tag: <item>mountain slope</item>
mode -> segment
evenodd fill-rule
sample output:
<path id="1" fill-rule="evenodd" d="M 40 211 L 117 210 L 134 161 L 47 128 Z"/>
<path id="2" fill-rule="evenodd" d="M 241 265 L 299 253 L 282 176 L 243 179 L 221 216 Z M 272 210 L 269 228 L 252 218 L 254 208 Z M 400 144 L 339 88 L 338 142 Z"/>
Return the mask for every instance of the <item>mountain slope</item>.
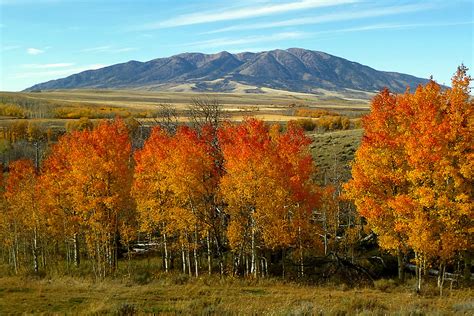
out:
<path id="1" fill-rule="evenodd" d="M 234 54 L 223 52 L 217 54 L 185 53 L 165 58 L 154 59 L 147 62 L 131 61 L 95 70 L 88 70 L 62 79 L 54 80 L 32 86 L 24 91 L 39 90 L 84 88 L 98 88 L 165 89 L 184 84 L 189 84 L 196 90 L 223 92 L 231 91 L 233 85 L 241 84 L 258 88 L 263 87 L 297 92 L 316 93 L 321 89 L 337 91 L 356 90 L 375 92 L 385 87 L 396 92 L 403 92 L 407 86 L 413 88 L 420 84 L 424 84 L 428 80 L 409 75 L 391 72 L 378 71 L 370 67 L 322 52 L 308 50 L 297 48 L 291 48 L 286 50 L 275 50 L 257 53 L 242 53 Z"/>

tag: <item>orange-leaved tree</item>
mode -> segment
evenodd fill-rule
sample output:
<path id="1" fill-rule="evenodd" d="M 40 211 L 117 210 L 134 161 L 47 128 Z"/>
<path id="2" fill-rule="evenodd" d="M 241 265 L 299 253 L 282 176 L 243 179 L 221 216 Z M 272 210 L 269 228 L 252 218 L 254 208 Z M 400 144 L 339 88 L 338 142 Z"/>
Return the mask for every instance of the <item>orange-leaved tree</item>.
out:
<path id="1" fill-rule="evenodd" d="M 72 257 L 74 265 L 78 266 L 80 262 L 80 226 L 81 222 L 79 216 L 78 211 L 72 200 L 72 194 L 73 190 L 77 190 L 75 180 L 72 174 L 70 159 L 70 149 L 77 146 L 82 146 L 72 134 L 67 134 L 59 139 L 58 143 L 52 146 L 50 155 L 43 161 L 42 171 L 39 181 L 39 189 L 41 193 L 40 200 L 40 206 L 47 222 L 47 226 L 49 235 L 56 239 L 64 240 L 65 244 L 67 261 L 69 264 L 69 258 Z M 72 256 L 70 254 L 72 247 Z"/>
<path id="2" fill-rule="evenodd" d="M 12 162 L 9 166 L 9 173 L 6 182 L 6 187 L 5 196 L 7 204 L 7 216 L 10 222 L 10 226 L 13 230 L 13 254 L 15 269 L 17 271 L 20 241 L 22 238 L 25 244 L 31 247 L 32 252 L 33 270 L 38 273 L 39 265 L 39 241 L 43 225 L 42 217 L 39 209 L 37 183 L 38 179 L 36 170 L 32 161 L 24 159 Z"/>
<path id="3" fill-rule="evenodd" d="M 133 188 L 133 194 L 136 198 L 142 230 L 149 232 L 160 231 L 162 235 L 165 255 L 165 271 L 168 266 L 168 253 L 167 234 L 171 234 L 179 239 L 181 246 L 183 262 L 183 272 L 191 272 L 191 266 L 189 256 L 190 247 L 192 244 L 194 259 L 194 274 L 198 276 L 198 256 L 199 238 L 203 233 L 207 234 L 210 230 L 213 201 L 208 199 L 213 197 L 216 189 L 218 178 L 213 175 L 216 171 L 211 149 L 208 143 L 198 135 L 197 131 L 185 126 L 178 128 L 176 135 L 169 135 L 157 126 L 153 131 L 151 137 L 147 140 L 143 149 L 137 152 L 135 156 L 137 163 Z"/>
<path id="4" fill-rule="evenodd" d="M 365 133 L 361 147 L 358 149 L 352 171 L 352 179 L 346 186 L 347 195 L 354 200 L 361 215 L 365 217 L 379 237 L 380 246 L 386 249 L 410 249 L 414 251 L 418 277 L 417 288 L 421 287 L 422 268 L 426 268 L 427 264 L 438 262 L 440 266 L 440 278 L 438 284 L 442 291 L 442 281 L 446 264 L 462 251 L 472 251 L 472 191 L 473 147 L 472 143 L 473 103 L 469 96 L 469 86 L 470 78 L 465 67 L 461 66 L 453 78 L 451 89 L 444 89 L 432 81 L 423 86 L 419 86 L 413 94 L 408 91 L 404 95 L 395 96 L 386 91 L 382 92 L 373 99 L 371 112 L 364 120 Z"/>
<path id="5" fill-rule="evenodd" d="M 473 107 L 474 103 L 470 100 L 469 91 L 470 78 L 467 74 L 467 68 L 461 65 L 453 77 L 451 89 L 444 89 L 431 80 L 425 87 L 418 87 L 414 94 L 405 94 L 402 98 L 404 102 L 400 102 L 400 116 L 406 119 L 402 123 L 403 135 L 401 139 L 404 144 L 409 168 L 408 178 L 410 187 L 409 198 L 403 203 L 399 204 L 399 208 L 407 212 L 408 244 L 415 252 L 418 269 L 418 290 L 420 289 L 421 275 L 420 269 L 423 263 L 439 265 L 438 284 L 441 295 L 446 264 L 453 260 L 456 255 L 463 251 L 472 251 L 473 240 L 472 221 L 474 217 L 472 197 L 473 189 Z"/>
<path id="6" fill-rule="evenodd" d="M 407 164 L 404 147 L 401 141 L 400 123 L 397 113 L 399 98 L 385 89 L 372 100 L 370 113 L 363 118 L 364 133 L 361 145 L 356 152 L 354 161 L 352 165 L 352 178 L 345 186 L 345 196 L 353 200 L 361 216 L 365 217 L 373 231 L 377 234 L 380 246 L 385 249 L 398 254 L 398 265 L 399 279 L 404 280 L 404 254 L 407 250 L 407 241 L 406 222 L 394 204 L 408 193 Z"/>
<path id="7" fill-rule="evenodd" d="M 104 121 L 92 130 L 75 131 L 70 135 L 64 136 L 54 148 L 52 153 L 45 163 L 44 172 L 44 183 L 52 185 L 44 189 L 50 197 L 42 202 L 48 210 L 56 225 L 66 225 L 65 233 L 66 237 L 75 236 L 79 233 L 84 234 L 89 255 L 93 260 L 95 274 L 100 277 L 104 277 L 116 268 L 119 243 L 132 237 L 130 227 L 134 221 L 134 206 L 130 194 L 132 174 L 131 147 L 127 127 L 120 118 L 113 121 Z"/>
<path id="8" fill-rule="evenodd" d="M 167 230 L 169 223 L 169 210 L 172 205 L 172 193 L 167 184 L 167 179 L 168 175 L 173 169 L 168 163 L 170 155 L 169 152 L 171 141 L 171 137 L 163 130 L 159 127 L 155 127 L 150 136 L 145 143 L 143 148 L 135 153 L 135 159 L 136 163 L 133 183 L 132 188 L 132 195 L 136 201 L 138 220 L 140 230 L 149 233 L 159 230 L 162 234 L 164 251 L 164 266 L 166 271 L 168 271 L 169 257 L 168 253 Z"/>
<path id="9" fill-rule="evenodd" d="M 302 256 L 303 243 L 311 216 L 313 196 L 312 186 L 309 180 L 312 169 L 312 162 L 307 150 L 308 141 L 300 130 L 292 129 L 285 134 L 279 134 L 275 128 L 271 129 L 260 120 L 248 119 L 239 125 L 228 124 L 219 132 L 219 139 L 223 153 L 225 173 L 221 180 L 220 191 L 227 204 L 226 212 L 231 216 L 227 234 L 231 247 L 237 254 L 237 265 L 243 264 L 246 257 L 250 256 L 250 274 L 257 276 L 260 269 L 264 270 L 266 261 L 264 257 L 260 258 L 257 249 L 275 249 L 297 245 Z"/>
<path id="10" fill-rule="evenodd" d="M 168 175 L 168 184 L 173 194 L 174 210 L 178 212 L 179 216 L 175 216 L 173 222 L 174 227 L 181 227 L 179 235 L 187 237 L 185 242 L 188 244 L 192 241 L 193 246 L 194 264 L 194 271 L 196 276 L 198 276 L 198 251 L 199 237 L 204 234 L 208 234 L 212 226 L 214 201 L 212 199 L 216 190 L 218 178 L 214 174 L 216 171 L 211 146 L 203 138 L 199 137 L 197 131 L 186 126 L 178 127 L 177 133 L 172 139 L 171 145 L 169 149 L 170 155 L 170 164 L 171 168 Z M 183 222 L 186 217 L 189 220 Z"/>

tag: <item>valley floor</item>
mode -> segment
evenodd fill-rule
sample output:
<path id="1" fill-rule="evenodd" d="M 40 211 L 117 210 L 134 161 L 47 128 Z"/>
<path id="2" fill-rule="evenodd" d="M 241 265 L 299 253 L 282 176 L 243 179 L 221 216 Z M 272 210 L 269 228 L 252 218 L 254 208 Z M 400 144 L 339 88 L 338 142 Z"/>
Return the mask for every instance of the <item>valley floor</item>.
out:
<path id="1" fill-rule="evenodd" d="M 331 315 L 353 315 L 357 314 L 372 315 L 394 314 L 401 315 L 442 315 L 449 314 L 472 315 L 474 311 L 474 293 L 472 288 L 446 290 L 445 296 L 439 297 L 435 288 L 427 286 L 422 294 L 418 295 L 413 292 L 410 282 L 402 286 L 397 286 L 394 282 L 386 280 L 376 281 L 375 287 L 350 289 L 344 286 L 316 286 L 304 285 L 272 279 L 252 280 L 212 277 L 189 278 L 185 275 L 173 274 L 169 275 L 158 275 L 150 279 L 130 278 L 118 278 L 95 282 L 90 278 L 64 277 L 36 279 L 29 277 L 0 277 L 0 314 L 36 313 L 48 313 L 61 314 L 65 313 L 82 314 L 101 313 L 125 315 L 133 313 L 196 314 L 261 314 L 284 315 L 318 314 Z"/>

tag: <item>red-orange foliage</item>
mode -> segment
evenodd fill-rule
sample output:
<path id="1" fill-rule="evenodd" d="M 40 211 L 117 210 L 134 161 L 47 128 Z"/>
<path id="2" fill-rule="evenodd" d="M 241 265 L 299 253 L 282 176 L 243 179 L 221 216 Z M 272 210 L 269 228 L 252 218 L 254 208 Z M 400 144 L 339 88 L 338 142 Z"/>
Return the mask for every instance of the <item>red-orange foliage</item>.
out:
<path id="1" fill-rule="evenodd" d="M 84 233 L 90 253 L 96 260 L 96 270 L 99 276 L 103 276 L 110 272 L 115 266 L 117 251 L 117 237 L 119 233 L 124 241 L 131 237 L 130 225 L 134 223 L 133 206 L 130 196 L 130 189 L 132 176 L 131 147 L 127 129 L 122 120 L 118 119 L 113 122 L 102 121 L 94 130 L 77 131 L 60 139 L 58 143 L 44 164 L 43 187 L 45 192 L 44 207 L 49 210 L 52 223 L 67 227 L 57 228 L 58 232 L 63 228 L 66 235 Z"/>
<path id="2" fill-rule="evenodd" d="M 39 211 L 38 202 L 37 179 L 37 174 L 32 160 L 18 160 L 11 163 L 9 167 L 9 174 L 6 183 L 5 197 L 7 204 L 7 208 L 6 217 L 12 229 L 14 259 L 19 257 L 19 240 L 24 238 L 26 243 L 30 245 L 33 252 L 33 266 L 35 271 L 38 271 L 38 241 L 43 219 Z M 15 262 L 15 271 L 17 267 Z"/>
<path id="3" fill-rule="evenodd" d="M 257 274 L 256 255 L 257 247 L 270 248 L 295 247 L 303 248 L 303 240 L 307 240 L 309 235 L 311 214 L 316 202 L 310 177 L 313 167 L 312 160 L 307 148 L 309 141 L 299 129 L 291 128 L 284 134 L 279 134 L 276 129 L 269 130 L 268 126 L 261 121 L 249 119 L 239 125 L 228 124 L 220 131 L 219 138 L 223 152 L 225 173 L 221 181 L 220 188 L 222 196 L 228 205 L 227 211 L 230 216 L 230 222 L 227 234 L 232 248 L 237 252 L 240 258 L 246 253 L 251 256 L 251 272 Z"/>
<path id="4" fill-rule="evenodd" d="M 439 262 L 443 264 L 457 253 L 464 250 L 472 250 L 472 219 L 474 218 L 472 197 L 473 143 L 472 137 L 473 123 L 473 102 L 469 100 L 469 85 L 470 79 L 466 74 L 466 68 L 461 66 L 453 78 L 452 89 L 444 90 L 432 80 L 425 86 L 419 86 L 413 95 L 408 91 L 403 95 L 395 96 L 385 90 L 374 98 L 370 115 L 364 118 L 365 133 L 361 147 L 358 149 L 352 171 L 353 178 L 346 187 L 347 193 L 354 201 L 361 215 L 365 217 L 378 235 L 381 246 L 386 249 L 414 249 L 419 265 L 422 261 Z"/>

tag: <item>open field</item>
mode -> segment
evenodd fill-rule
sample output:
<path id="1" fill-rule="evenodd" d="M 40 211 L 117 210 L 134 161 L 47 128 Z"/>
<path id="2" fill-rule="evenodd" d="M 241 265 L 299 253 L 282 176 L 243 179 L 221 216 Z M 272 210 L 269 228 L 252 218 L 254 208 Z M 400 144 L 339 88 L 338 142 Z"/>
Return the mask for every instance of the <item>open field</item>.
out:
<path id="1" fill-rule="evenodd" d="M 231 120 L 235 116 L 238 121 L 245 116 L 259 115 L 262 119 L 279 122 L 293 119 L 294 110 L 298 108 L 315 108 L 331 110 L 349 117 L 358 117 L 368 111 L 368 100 L 352 100 L 335 97 L 318 96 L 309 94 L 295 93 L 282 94 L 278 93 L 253 94 L 221 93 L 159 92 L 110 90 L 61 90 L 35 93 L 18 93 L 0 92 L 0 103 L 10 103 L 13 98 L 22 101 L 16 103 L 31 103 L 35 105 L 34 111 L 38 112 L 42 111 L 41 117 L 57 118 L 63 111 L 75 109 L 97 109 L 100 115 L 108 115 L 113 117 L 114 113 L 121 115 L 130 115 L 136 117 L 154 117 L 159 109 L 159 104 L 168 104 L 176 108 L 179 114 L 184 115 L 188 107 L 195 98 L 218 99 Z M 87 116 L 87 112 L 82 116 Z"/>
<path id="2" fill-rule="evenodd" d="M 309 136 L 314 140 L 310 148 L 316 165 L 318 169 L 318 175 L 322 183 L 323 183 L 332 179 L 329 178 L 340 177 L 340 180 L 347 181 L 350 177 L 350 169 L 349 162 L 353 160 L 355 152 L 359 146 L 362 138 L 363 129 L 355 129 L 351 130 L 335 131 L 323 133 L 310 133 Z"/>
<path id="3" fill-rule="evenodd" d="M 32 98 L 37 98 L 47 100 L 74 102 L 97 103 L 113 105 L 132 106 L 154 106 L 160 103 L 168 103 L 178 105 L 186 105 L 190 103 L 193 98 L 207 97 L 212 98 L 217 98 L 220 102 L 226 106 L 236 105 L 243 106 L 258 106 L 285 107 L 291 104 L 315 107 L 364 109 L 368 109 L 368 100 L 352 100 L 334 96 L 320 96 L 309 94 L 288 92 L 287 94 L 277 93 L 252 94 L 248 93 L 210 93 L 188 92 L 159 92 L 128 90 L 55 90 L 36 93 L 19 93 L 22 95 Z"/>
<path id="4" fill-rule="evenodd" d="M 259 314 L 286 315 L 310 315 L 314 314 L 335 315 L 384 315 L 388 314 L 407 315 L 442 315 L 451 314 L 468 315 L 474 312 L 473 289 L 458 289 L 447 291 L 447 296 L 437 297 L 435 288 L 427 288 L 423 294 L 415 294 L 410 283 L 400 286 L 386 280 L 377 281 L 374 287 L 350 289 L 344 286 L 322 285 L 304 285 L 276 279 L 248 280 L 242 279 L 210 277 L 191 278 L 185 275 L 170 275 L 158 274 L 145 280 L 127 277 L 109 279 L 97 282 L 87 278 L 67 277 L 36 279 L 25 277 L 0 277 L 0 310 L 2 314 L 33 313 L 51 313 L 58 314 L 69 313 L 80 314 L 111 313 L 130 316 L 132 312 L 144 313 L 185 314 Z"/>

